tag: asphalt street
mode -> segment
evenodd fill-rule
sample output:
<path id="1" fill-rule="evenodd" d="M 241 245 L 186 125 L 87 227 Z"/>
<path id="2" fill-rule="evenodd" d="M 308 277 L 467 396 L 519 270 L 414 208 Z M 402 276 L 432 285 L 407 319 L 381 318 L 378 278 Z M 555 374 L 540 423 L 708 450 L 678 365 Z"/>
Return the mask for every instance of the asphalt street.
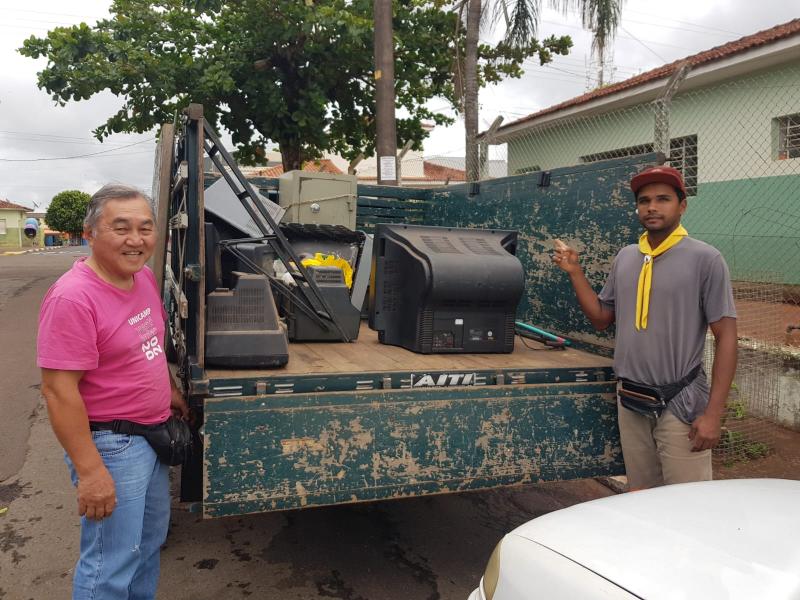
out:
<path id="1" fill-rule="evenodd" d="M 592 479 L 458 494 L 262 514 L 204 521 L 187 506 L 174 501 L 171 531 L 162 554 L 162 575 L 158 598 L 173 600 L 218 600 L 230 598 L 380 600 L 418 599 L 423 600 L 465 599 L 478 583 L 487 559 L 502 534 L 529 519 L 575 503 L 612 494 L 609 489 Z M 39 302 L 51 283 L 84 251 L 75 248 L 12 256 L 0 256 L 0 358 L 4 387 L 0 402 L 0 600 L 55 600 L 69 597 L 72 572 L 77 555 L 79 526 L 74 492 L 69 481 L 60 446 L 51 431 L 38 389 L 40 378 L 35 365 L 35 335 Z"/>

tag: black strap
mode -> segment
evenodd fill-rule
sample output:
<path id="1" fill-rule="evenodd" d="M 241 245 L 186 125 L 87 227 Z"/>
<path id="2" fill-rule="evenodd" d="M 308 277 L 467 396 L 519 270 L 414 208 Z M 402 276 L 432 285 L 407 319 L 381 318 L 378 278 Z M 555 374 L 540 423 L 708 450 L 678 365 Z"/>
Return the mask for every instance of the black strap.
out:
<path id="1" fill-rule="evenodd" d="M 143 436 L 154 429 L 162 426 L 164 424 L 148 425 L 144 425 L 127 420 L 117 419 L 117 420 L 105 422 L 90 422 L 90 431 L 114 431 L 112 432 L 128 435 L 138 435 Z"/>
<path id="2" fill-rule="evenodd" d="M 668 401 L 675 397 L 678 393 L 691 383 L 699 374 L 702 368 L 702 364 L 699 364 L 694 368 L 683 378 L 676 382 L 662 386 L 658 386 L 661 390 L 665 401 Z"/>

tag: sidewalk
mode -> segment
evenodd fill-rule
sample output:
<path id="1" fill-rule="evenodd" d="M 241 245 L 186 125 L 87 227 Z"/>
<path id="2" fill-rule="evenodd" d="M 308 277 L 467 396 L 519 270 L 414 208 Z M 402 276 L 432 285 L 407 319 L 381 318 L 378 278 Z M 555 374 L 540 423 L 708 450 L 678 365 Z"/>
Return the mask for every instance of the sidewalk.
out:
<path id="1" fill-rule="evenodd" d="M 78 246 L 41 246 L 37 247 L 6 247 L 0 248 L 0 255 L 18 255 L 44 251 L 61 250 L 72 247 L 80 247 Z"/>

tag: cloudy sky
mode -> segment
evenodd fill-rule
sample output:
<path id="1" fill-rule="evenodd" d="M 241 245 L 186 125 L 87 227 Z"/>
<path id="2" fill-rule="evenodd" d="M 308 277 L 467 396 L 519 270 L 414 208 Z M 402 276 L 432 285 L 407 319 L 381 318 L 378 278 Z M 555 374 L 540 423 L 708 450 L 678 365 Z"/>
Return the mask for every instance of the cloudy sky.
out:
<path id="1" fill-rule="evenodd" d="M 124 182 L 150 190 L 154 149 L 153 134 L 115 135 L 101 144 L 90 133 L 118 108 L 119 101 L 110 94 L 97 95 L 90 100 L 59 107 L 36 85 L 36 74 L 45 64 L 22 57 L 15 51 L 29 35 L 44 36 L 52 27 L 83 22 L 91 23 L 107 15 L 108 2 L 101 0 L 29 0 L 23 3 L 0 0 L 0 183 L 0 198 L 43 211 L 54 194 L 66 189 L 78 189 L 91 193 L 108 181 Z M 658 3 L 651 0 L 627 0 L 605 78 L 619 81 L 671 61 L 787 21 L 800 16 L 800 0 L 674 0 Z M 542 67 L 530 61 L 523 78 L 506 82 L 481 91 L 481 129 L 485 129 L 494 118 L 502 114 L 507 122 L 582 93 L 596 85 L 596 65 L 590 64 L 591 35 L 581 29 L 579 16 L 545 9 L 542 13 L 539 35 L 571 35 L 575 44 L 570 54 Z M 435 130 L 425 145 L 425 155 L 463 156 L 463 127 L 456 125 Z M 444 100 L 432 100 L 430 107 L 446 114 L 453 114 Z M 484 39 L 498 36 L 499 32 L 483 32 Z"/>

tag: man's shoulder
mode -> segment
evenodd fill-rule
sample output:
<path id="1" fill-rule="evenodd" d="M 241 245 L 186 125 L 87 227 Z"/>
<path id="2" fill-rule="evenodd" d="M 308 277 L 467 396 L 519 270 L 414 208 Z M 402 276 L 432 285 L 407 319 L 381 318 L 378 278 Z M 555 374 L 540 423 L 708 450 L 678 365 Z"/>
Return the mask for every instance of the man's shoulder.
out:
<path id="1" fill-rule="evenodd" d="M 713 258 L 721 256 L 721 252 L 713 246 L 705 242 L 695 238 L 687 236 L 679 247 L 684 245 L 684 250 L 690 252 L 695 255 Z"/>
<path id="2" fill-rule="evenodd" d="M 47 295 L 47 299 L 53 299 L 58 298 L 73 301 L 82 301 L 91 295 L 90 290 L 91 282 L 84 272 L 80 265 L 74 264 L 70 269 L 60 276 L 57 280 L 51 287 Z"/>
<path id="3" fill-rule="evenodd" d="M 616 256 L 615 260 L 624 260 L 632 257 L 636 257 L 638 261 L 638 257 L 642 255 L 641 254 L 638 245 L 634 243 L 623 247 L 619 250 Z"/>

